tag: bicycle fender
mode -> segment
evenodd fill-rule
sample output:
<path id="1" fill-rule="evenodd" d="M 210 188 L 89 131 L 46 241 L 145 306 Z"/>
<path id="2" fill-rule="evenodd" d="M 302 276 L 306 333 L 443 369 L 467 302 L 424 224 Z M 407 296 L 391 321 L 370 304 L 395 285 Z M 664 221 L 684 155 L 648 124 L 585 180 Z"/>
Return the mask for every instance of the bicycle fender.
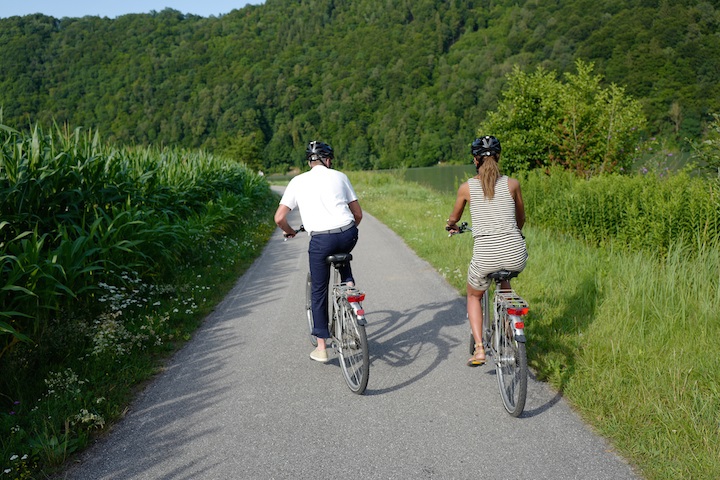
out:
<path id="1" fill-rule="evenodd" d="M 352 307 L 355 314 L 357 320 L 357 324 L 361 326 L 365 326 L 367 323 L 364 314 L 365 313 L 360 303 L 356 302 L 350 302 L 351 307 Z"/>
<path id="2" fill-rule="evenodd" d="M 521 317 L 514 315 L 509 316 L 511 326 L 514 334 L 514 338 L 517 342 L 522 343 L 526 343 L 526 338 L 524 334 L 524 323 Z"/>

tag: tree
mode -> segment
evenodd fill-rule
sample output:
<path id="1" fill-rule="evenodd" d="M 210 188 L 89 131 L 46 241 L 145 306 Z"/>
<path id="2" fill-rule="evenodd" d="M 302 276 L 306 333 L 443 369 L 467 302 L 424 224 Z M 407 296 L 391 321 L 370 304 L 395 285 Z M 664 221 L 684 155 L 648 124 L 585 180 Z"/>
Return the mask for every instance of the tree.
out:
<path id="1" fill-rule="evenodd" d="M 490 134 L 498 136 L 504 146 L 504 168 L 510 172 L 560 164 L 586 177 L 598 173 L 628 171 L 633 159 L 635 144 L 645 123 L 640 104 L 625 94 L 624 89 L 614 84 L 603 88 L 600 77 L 592 74 L 593 65 L 576 61 L 577 74 L 566 73 L 564 82 L 558 81 L 555 75 L 539 67 L 531 74 L 525 74 L 517 66 L 508 77 L 508 84 L 496 111 L 490 113 L 479 129 L 479 135 Z"/>
<path id="2" fill-rule="evenodd" d="M 496 135 L 503 145 L 503 168 L 509 172 L 526 170 L 548 165 L 552 156 L 551 147 L 556 144 L 555 131 L 562 114 L 560 103 L 562 86 L 558 81 L 555 74 L 538 67 L 531 75 L 524 72 L 517 65 L 507 77 L 507 84 L 496 110 L 488 113 L 486 120 L 482 122 L 478 130 L 478 135 Z"/>

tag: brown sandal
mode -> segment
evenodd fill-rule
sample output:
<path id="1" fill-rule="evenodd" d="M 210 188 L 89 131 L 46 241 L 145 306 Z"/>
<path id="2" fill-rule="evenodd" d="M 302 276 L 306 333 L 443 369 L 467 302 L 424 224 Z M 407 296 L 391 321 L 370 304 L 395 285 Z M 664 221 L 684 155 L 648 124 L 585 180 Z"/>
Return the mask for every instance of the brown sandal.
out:
<path id="1" fill-rule="evenodd" d="M 484 348 L 483 348 L 482 344 L 475 343 L 474 348 L 475 346 L 474 352 L 472 357 L 468 360 L 467 365 L 473 367 L 484 365 L 486 361 Z M 478 356 L 482 353 L 482 357 Z"/>

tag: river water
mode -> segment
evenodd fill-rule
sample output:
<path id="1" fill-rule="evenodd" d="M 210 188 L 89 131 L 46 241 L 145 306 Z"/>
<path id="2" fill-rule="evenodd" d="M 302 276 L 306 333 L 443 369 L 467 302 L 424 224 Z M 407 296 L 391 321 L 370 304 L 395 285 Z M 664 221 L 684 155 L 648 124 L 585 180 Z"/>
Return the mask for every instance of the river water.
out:
<path id="1" fill-rule="evenodd" d="M 429 167 L 422 167 L 399 170 L 405 180 L 416 182 L 442 192 L 449 193 L 456 192 L 460 184 L 472 176 L 476 173 L 474 166 L 470 164 L 466 165 L 444 165 Z"/>

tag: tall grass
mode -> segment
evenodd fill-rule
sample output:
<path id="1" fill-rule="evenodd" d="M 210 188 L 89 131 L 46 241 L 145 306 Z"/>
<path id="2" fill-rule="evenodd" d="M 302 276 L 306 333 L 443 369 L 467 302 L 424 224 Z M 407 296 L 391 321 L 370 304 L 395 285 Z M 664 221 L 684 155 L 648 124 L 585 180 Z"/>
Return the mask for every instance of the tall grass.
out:
<path id="1" fill-rule="evenodd" d="M 523 194 L 528 211 L 532 213 L 534 224 L 576 236 L 597 245 L 617 244 L 636 250 L 654 251 L 662 255 L 666 255 L 675 243 L 682 242 L 689 253 L 697 252 L 720 236 L 720 181 L 690 176 L 684 171 L 672 175 L 649 172 L 645 175 L 624 176 L 616 175 L 593 177 L 588 180 L 578 178 L 571 173 L 557 169 L 548 174 L 536 170 L 523 179 Z"/>
<path id="2" fill-rule="evenodd" d="M 204 153 L 152 148 L 119 148 L 102 144 L 95 133 L 56 127 L 47 133 L 38 128 L 23 133 L 0 125 L 0 477 L 25 478 L 49 472 L 86 444 L 92 433 L 101 430 L 122 412 L 133 386 L 153 374 L 159 359 L 188 338 L 199 322 L 261 250 L 274 227 L 271 219 L 275 201 L 266 181 L 241 164 Z"/>
<path id="3" fill-rule="evenodd" d="M 531 202 L 525 231 L 530 257 L 525 272 L 512 284 L 532 305 L 526 328 L 531 365 L 539 378 L 552 383 L 573 404 L 577 411 L 650 479 L 720 479 L 720 357 L 718 312 L 720 308 L 720 249 L 716 238 L 690 244 L 681 239 L 667 244 L 664 254 L 624 245 L 619 241 L 587 242 L 559 232 L 559 228 L 538 227 L 536 212 Z M 447 238 L 443 224 L 453 205 L 454 195 L 441 194 L 390 176 L 371 173 L 359 173 L 350 175 L 364 208 L 400 234 L 411 248 L 433 265 L 460 293 L 465 294 L 466 270 L 472 251 L 470 238 Z M 545 185 L 528 186 L 525 181 L 523 191 L 546 189 Z M 548 183 L 572 180 L 547 178 Z M 656 180 L 645 179 L 651 186 Z"/>

